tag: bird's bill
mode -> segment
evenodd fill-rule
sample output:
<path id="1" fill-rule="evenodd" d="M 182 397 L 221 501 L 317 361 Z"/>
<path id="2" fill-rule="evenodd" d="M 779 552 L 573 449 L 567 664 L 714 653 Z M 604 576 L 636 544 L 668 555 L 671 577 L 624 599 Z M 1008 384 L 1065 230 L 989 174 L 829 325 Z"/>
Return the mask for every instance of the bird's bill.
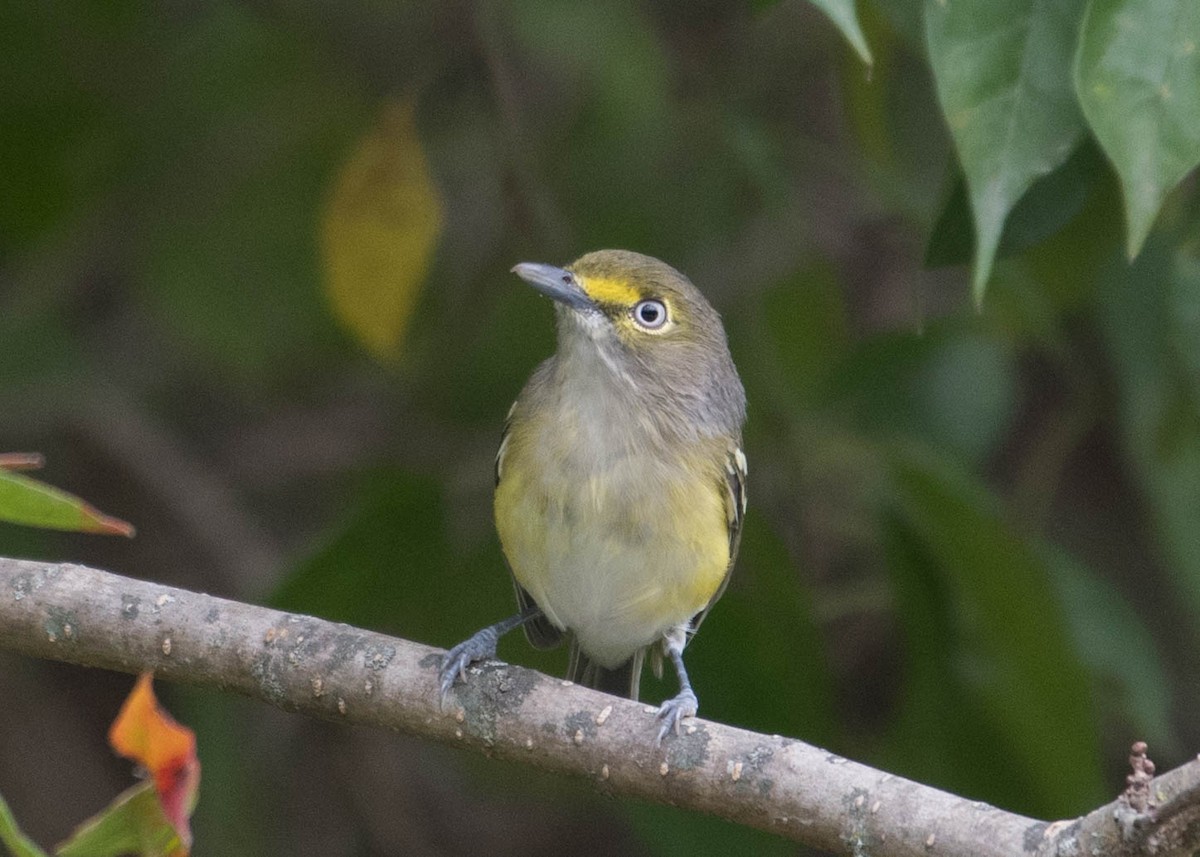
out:
<path id="1" fill-rule="evenodd" d="M 540 292 L 554 300 L 577 310 L 586 310 L 595 309 L 595 303 L 581 286 L 576 276 L 565 269 L 546 264 L 525 262 L 512 267 L 512 271 Z"/>

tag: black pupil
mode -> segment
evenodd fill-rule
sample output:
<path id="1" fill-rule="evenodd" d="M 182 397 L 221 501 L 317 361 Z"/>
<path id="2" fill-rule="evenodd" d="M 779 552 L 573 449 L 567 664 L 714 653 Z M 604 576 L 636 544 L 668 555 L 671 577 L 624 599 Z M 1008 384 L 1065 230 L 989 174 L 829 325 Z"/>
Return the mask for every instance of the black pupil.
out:
<path id="1" fill-rule="evenodd" d="M 647 324 L 654 324 L 658 322 L 660 317 L 660 311 L 657 305 L 653 303 L 644 303 L 640 310 L 640 315 L 643 322 Z"/>

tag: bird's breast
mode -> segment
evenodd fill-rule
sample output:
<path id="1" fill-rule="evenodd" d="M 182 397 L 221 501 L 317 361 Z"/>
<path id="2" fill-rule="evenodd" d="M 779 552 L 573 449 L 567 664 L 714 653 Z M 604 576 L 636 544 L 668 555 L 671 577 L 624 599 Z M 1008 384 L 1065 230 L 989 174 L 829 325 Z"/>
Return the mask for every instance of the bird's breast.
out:
<path id="1" fill-rule="evenodd" d="M 614 418 L 613 408 L 598 413 L 587 400 L 578 406 L 548 410 L 538 419 L 513 421 L 495 499 L 497 529 L 514 575 L 557 627 L 574 631 L 584 651 L 603 666 L 615 666 L 671 628 L 688 621 L 711 601 L 729 566 L 727 519 L 720 480 L 723 450 L 706 442 L 666 445 L 653 427 Z"/>

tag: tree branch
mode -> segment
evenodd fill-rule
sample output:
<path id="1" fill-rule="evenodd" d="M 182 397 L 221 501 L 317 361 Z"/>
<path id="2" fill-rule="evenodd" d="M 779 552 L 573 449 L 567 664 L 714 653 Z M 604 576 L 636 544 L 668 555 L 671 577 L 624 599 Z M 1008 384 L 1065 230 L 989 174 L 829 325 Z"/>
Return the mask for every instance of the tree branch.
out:
<path id="1" fill-rule="evenodd" d="M 0 647 L 33 656 L 129 672 L 151 670 L 165 678 L 238 692 L 290 711 L 389 728 L 594 781 L 600 789 L 707 812 L 830 851 L 888 857 L 943 855 L 1192 854 L 1200 845 L 1200 759 L 1142 784 L 1116 801 L 1077 820 L 1047 824 L 875 770 L 795 740 L 760 734 L 698 719 L 656 748 L 654 710 L 520 668 L 491 662 L 473 671 L 446 712 L 439 710 L 436 678 L 441 650 L 352 627 L 127 578 L 77 565 L 40 563 L 0 558 Z"/>

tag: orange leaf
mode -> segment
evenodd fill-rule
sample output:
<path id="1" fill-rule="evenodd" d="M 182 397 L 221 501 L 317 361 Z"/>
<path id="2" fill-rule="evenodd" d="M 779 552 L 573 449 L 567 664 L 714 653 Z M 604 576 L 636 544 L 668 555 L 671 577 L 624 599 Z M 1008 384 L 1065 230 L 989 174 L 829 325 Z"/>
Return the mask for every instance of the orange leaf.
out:
<path id="1" fill-rule="evenodd" d="M 190 847 L 191 839 L 189 820 L 198 789 L 200 769 L 194 733 L 174 720 L 158 703 L 152 689 L 152 673 L 142 673 L 109 731 L 109 742 L 116 752 L 135 761 L 147 770 L 152 778 L 165 815 L 175 828 L 185 847 Z"/>

